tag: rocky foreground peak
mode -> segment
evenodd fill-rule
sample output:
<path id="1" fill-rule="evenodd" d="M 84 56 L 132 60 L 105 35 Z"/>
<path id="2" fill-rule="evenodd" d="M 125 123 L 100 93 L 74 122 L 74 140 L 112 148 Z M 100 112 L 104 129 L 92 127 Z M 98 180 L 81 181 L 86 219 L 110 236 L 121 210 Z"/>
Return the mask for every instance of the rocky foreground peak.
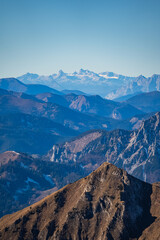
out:
<path id="1" fill-rule="evenodd" d="M 152 184 L 145 183 L 127 174 L 127 172 L 118 168 L 113 165 L 108 163 L 104 163 L 95 171 L 88 176 L 74 183 L 67 186 L 45 198 L 39 202 L 11 215 L 7 215 L 0 220 L 0 239 L 48 239 L 86 239 L 90 240 L 105 239 L 111 240 L 126 239 L 160 239 L 160 189 L 159 184 Z"/>

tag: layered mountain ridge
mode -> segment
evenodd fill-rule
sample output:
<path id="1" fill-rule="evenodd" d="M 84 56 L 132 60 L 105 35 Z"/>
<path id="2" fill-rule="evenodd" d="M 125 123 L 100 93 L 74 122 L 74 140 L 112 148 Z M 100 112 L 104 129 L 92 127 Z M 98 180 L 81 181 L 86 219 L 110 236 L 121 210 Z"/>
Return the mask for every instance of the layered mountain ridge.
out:
<path id="1" fill-rule="evenodd" d="M 151 183 L 160 181 L 160 165 L 159 161 L 160 155 L 160 112 L 148 119 L 144 121 L 138 130 L 130 131 L 119 129 L 108 132 L 103 130 L 94 130 L 83 133 L 71 140 L 60 144 L 54 145 L 47 155 L 42 156 L 36 155 L 28 155 L 21 153 L 17 153 L 10 151 L 0 154 L 0 162 L 1 166 L 0 171 L 0 180 L 1 186 L 0 193 L 3 197 L 1 200 L 0 216 L 21 209 L 29 204 L 34 202 L 59 188 L 80 178 L 86 176 L 106 161 L 110 162 L 119 167 L 126 169 L 128 173 L 138 178 Z"/>
<path id="2" fill-rule="evenodd" d="M 118 129 L 110 132 L 105 131 L 101 130 L 92 131 L 92 133 L 87 133 L 82 135 L 77 138 L 60 145 L 54 145 L 48 156 L 51 161 L 62 162 L 76 162 L 80 164 L 90 172 L 91 171 L 99 166 L 102 162 L 107 161 L 114 164 L 118 167 L 125 169 L 131 174 L 145 181 L 151 182 L 160 181 L 160 165 L 159 161 L 160 155 L 160 111 L 157 114 L 144 121 L 141 126 L 138 130 L 130 131 Z"/>
<path id="3" fill-rule="evenodd" d="M 0 79 L 0 134 L 0 216 L 20 210 L 20 212 L 10 216 L 6 216 L 0 220 L 0 239 L 89 239 L 105 239 L 109 240 L 116 239 L 159 239 L 159 192 L 160 183 L 149 185 L 160 180 L 160 108 L 159 75 L 154 75 L 148 79 L 143 76 L 132 78 L 108 72 L 98 74 L 87 70 L 81 70 L 72 74 L 67 74 L 61 71 L 48 77 L 35 74 L 28 74 L 22 77 L 21 81 L 14 78 Z M 106 95 L 111 98 L 122 96 L 118 102 L 102 98 Z M 42 198 L 56 191 L 62 187 L 64 188 L 42 200 Z M 21 210 L 21 209 L 40 200 L 41 201 L 28 208 Z M 85 178 L 73 183 L 84 176 Z M 93 170 L 94 172 L 86 178 Z"/>
<path id="4" fill-rule="evenodd" d="M 103 98 L 98 95 L 86 96 L 86 95 L 66 94 L 68 95 L 61 96 L 54 94 L 48 93 L 44 93 L 42 94 L 36 95 L 37 98 L 46 102 L 49 102 L 59 104 L 65 107 L 67 107 L 73 110 L 79 111 L 79 112 L 87 114 L 98 115 L 102 117 L 107 117 L 115 119 L 122 120 L 130 118 L 136 115 L 143 114 L 143 110 L 139 110 L 131 105 L 127 103 L 120 103 L 109 100 Z"/>
<path id="5" fill-rule="evenodd" d="M 146 119 L 155 113 L 145 113 L 131 105 L 124 103 L 119 103 L 109 100 L 104 99 L 97 95 L 93 96 L 78 95 L 72 94 L 63 95 L 63 96 L 51 93 L 43 93 L 36 95 L 29 95 L 23 92 L 16 92 L 0 89 L 0 100 L 1 106 L 0 113 L 1 145 L 0 152 L 11 150 L 29 153 L 30 154 L 34 153 L 45 154 L 51 147 L 54 144 L 66 141 L 66 140 L 83 132 L 94 129 L 104 129 L 111 130 L 119 128 L 129 129 L 138 128 L 141 123 L 142 119 Z M 158 109 L 159 105 L 155 108 Z M 41 138 L 43 140 L 39 142 Z M 40 144 L 38 148 L 38 143 Z"/>

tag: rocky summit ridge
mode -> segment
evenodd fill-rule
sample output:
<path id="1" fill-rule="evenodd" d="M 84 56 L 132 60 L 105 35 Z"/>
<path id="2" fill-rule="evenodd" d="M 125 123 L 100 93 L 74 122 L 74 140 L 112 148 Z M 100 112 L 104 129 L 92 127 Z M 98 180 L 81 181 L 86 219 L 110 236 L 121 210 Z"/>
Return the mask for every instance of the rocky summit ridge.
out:
<path id="1" fill-rule="evenodd" d="M 101 239 L 114 240 L 141 239 L 150 240 L 150 239 L 157 240 L 160 238 L 160 184 L 152 184 L 145 183 L 127 174 L 127 172 L 111 164 L 105 162 L 95 171 L 88 176 L 73 183 L 68 185 L 33 205 L 11 215 L 4 216 L 0 221 L 0 239 L 7 240 L 13 239 L 17 240 L 24 239 L 52 239 L 56 240 L 63 239 L 69 240 L 74 239 L 78 240 L 83 239 L 94 240 Z"/>

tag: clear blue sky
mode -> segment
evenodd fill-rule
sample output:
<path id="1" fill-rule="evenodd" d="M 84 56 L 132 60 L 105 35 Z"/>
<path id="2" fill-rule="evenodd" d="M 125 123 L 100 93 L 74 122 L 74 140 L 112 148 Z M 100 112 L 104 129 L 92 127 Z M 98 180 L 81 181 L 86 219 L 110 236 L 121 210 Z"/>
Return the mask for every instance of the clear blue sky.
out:
<path id="1" fill-rule="evenodd" d="M 141 74 L 148 76 L 154 73 L 160 73 L 160 0 L 0 0 L 0 77 L 18 76 L 27 72 L 31 72 L 41 74 L 51 74 L 56 72 L 60 69 L 66 72 L 70 72 L 77 71 L 81 68 L 92 70 L 96 72 L 107 71 L 111 71 L 127 75 L 136 76 Z"/>

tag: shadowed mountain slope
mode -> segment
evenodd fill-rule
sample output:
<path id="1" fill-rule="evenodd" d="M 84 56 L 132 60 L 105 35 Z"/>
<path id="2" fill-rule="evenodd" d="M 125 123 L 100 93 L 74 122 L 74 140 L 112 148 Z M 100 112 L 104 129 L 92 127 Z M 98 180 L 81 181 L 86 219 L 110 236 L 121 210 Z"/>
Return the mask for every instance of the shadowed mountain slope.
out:
<path id="1" fill-rule="evenodd" d="M 0 88 L 7 90 L 18 92 L 23 92 L 29 94 L 39 94 L 41 93 L 48 92 L 56 94 L 63 95 L 63 93 L 56 90 L 45 85 L 39 84 L 25 84 L 18 80 L 19 79 L 13 78 L 4 78 L 0 79 Z"/>
<path id="2" fill-rule="evenodd" d="M 128 99 L 126 102 L 127 103 L 145 112 L 149 112 L 160 111 L 160 91 L 156 91 L 152 92 L 139 94 L 133 97 Z"/>
<path id="3" fill-rule="evenodd" d="M 75 163 L 72 164 L 58 163 L 46 161 L 43 161 L 42 157 L 35 155 L 28 155 L 23 153 L 19 153 L 14 151 L 8 151 L 0 154 L 0 211 L 0 217 L 6 214 L 15 212 L 41 199 L 51 193 L 54 192 L 69 183 L 73 182 L 82 177 L 86 176 L 87 174 L 84 169 Z"/>
<path id="4" fill-rule="evenodd" d="M 133 239 L 158 240 L 160 236 L 159 228 L 160 226 L 160 189 L 158 184 L 151 185 L 143 182 L 129 175 L 123 170 L 119 169 L 110 163 L 105 163 L 88 176 L 72 184 L 68 185 L 57 192 L 47 197 L 33 205 L 11 215 L 4 216 L 0 221 L 0 239 L 6 240 L 15 239 L 15 240 L 22 239 L 38 240 L 42 239 L 67 240 L 78 239 L 98 240 L 96 239 L 107 240 L 126 240 Z"/>
<path id="5" fill-rule="evenodd" d="M 84 92 L 77 90 L 70 90 L 66 89 L 61 91 L 61 92 L 65 94 L 66 96 L 66 94 L 70 94 L 83 95 L 89 95 Z"/>
<path id="6" fill-rule="evenodd" d="M 53 141 L 56 145 L 56 143 L 64 142 L 74 136 L 78 135 L 79 132 L 73 130 L 51 120 L 44 117 L 40 117 L 22 113 L 18 112 L 18 113 L 11 112 L 13 113 L 8 113 L 0 115 L 0 152 L 11 150 L 28 153 L 29 154 L 46 154 L 53 145 Z"/>
<path id="7" fill-rule="evenodd" d="M 132 97 L 137 96 L 135 95 L 141 94 L 141 92 L 137 92 L 132 94 L 121 96 L 123 97 L 116 98 L 112 100 L 115 101 L 120 102 L 125 101 L 131 98 Z"/>

